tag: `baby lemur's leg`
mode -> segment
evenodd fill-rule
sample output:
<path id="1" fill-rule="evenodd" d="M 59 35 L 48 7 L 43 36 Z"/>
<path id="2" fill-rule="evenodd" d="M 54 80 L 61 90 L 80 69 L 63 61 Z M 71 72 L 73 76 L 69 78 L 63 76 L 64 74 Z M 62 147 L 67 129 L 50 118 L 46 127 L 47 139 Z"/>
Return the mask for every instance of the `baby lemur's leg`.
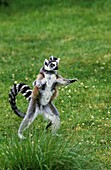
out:
<path id="1" fill-rule="evenodd" d="M 28 109 L 25 117 L 20 125 L 18 132 L 18 136 L 22 139 L 26 138 L 23 136 L 23 131 L 27 128 L 28 128 L 31 123 L 32 123 L 39 113 L 39 107 L 37 103 L 36 104 L 36 99 L 35 101 L 32 97 L 31 100 L 32 101 L 30 101 Z"/>
<path id="2" fill-rule="evenodd" d="M 46 106 L 44 106 L 43 110 L 46 118 L 49 120 L 50 120 L 50 122 L 47 126 L 46 128 L 48 128 L 50 125 L 52 128 L 52 133 L 55 134 L 60 127 L 60 122 L 59 113 L 56 108 L 52 103 L 47 104 Z"/>

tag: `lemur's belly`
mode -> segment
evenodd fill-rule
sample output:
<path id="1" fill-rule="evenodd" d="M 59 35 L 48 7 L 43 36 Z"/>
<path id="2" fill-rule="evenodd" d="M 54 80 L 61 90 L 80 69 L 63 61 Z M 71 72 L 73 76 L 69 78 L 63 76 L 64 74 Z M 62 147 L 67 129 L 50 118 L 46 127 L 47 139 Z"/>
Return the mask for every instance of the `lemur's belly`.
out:
<path id="1" fill-rule="evenodd" d="M 51 99 L 51 98 L 53 95 L 55 91 L 53 88 L 54 84 L 56 80 L 56 75 L 53 74 L 51 75 L 46 74 L 45 77 L 45 85 L 43 85 L 44 87 L 45 88 L 40 90 L 41 98 L 40 96 L 40 101 L 39 101 L 41 105 L 47 105 Z"/>
<path id="2" fill-rule="evenodd" d="M 41 96 L 40 103 L 42 105 L 47 105 L 51 99 L 52 95 L 53 95 L 54 91 L 52 91 L 46 88 L 46 91 L 45 89 Z"/>

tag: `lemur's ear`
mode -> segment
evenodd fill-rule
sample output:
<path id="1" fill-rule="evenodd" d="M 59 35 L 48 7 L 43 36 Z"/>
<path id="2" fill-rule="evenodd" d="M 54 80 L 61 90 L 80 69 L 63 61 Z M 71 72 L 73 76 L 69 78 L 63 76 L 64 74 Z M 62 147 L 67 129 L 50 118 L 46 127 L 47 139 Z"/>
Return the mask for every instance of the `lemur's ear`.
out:
<path id="1" fill-rule="evenodd" d="M 51 55 L 50 60 L 54 60 L 54 56 L 52 56 Z"/>
<path id="2" fill-rule="evenodd" d="M 44 65 L 48 65 L 49 61 L 46 59 L 45 58 Z"/>
<path id="3" fill-rule="evenodd" d="M 57 58 L 53 56 L 52 57 L 51 55 L 50 60 L 53 60 L 57 62 L 58 64 L 60 60 L 60 58 Z"/>
<path id="4" fill-rule="evenodd" d="M 60 59 L 59 57 L 56 61 L 57 61 L 58 64 L 60 60 Z"/>

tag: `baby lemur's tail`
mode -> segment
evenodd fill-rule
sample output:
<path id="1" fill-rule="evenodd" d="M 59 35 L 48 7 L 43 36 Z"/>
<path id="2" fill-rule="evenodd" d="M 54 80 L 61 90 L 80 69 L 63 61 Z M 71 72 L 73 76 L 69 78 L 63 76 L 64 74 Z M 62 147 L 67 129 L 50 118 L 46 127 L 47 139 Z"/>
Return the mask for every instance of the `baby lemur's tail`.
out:
<path id="1" fill-rule="evenodd" d="M 18 108 L 16 104 L 16 98 L 19 92 L 20 93 L 28 100 L 26 101 L 30 101 L 31 97 L 32 91 L 29 86 L 23 83 L 18 83 L 20 84 L 14 84 L 11 89 L 9 93 L 9 101 L 12 109 L 16 114 L 17 115 L 20 117 L 24 118 L 25 114 L 26 113 L 21 112 Z"/>

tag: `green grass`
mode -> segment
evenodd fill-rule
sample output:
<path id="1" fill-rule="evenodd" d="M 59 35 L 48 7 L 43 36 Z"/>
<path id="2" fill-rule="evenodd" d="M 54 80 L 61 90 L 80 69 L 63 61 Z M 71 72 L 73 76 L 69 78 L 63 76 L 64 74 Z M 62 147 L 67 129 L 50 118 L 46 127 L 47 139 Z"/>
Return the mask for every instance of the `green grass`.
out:
<path id="1" fill-rule="evenodd" d="M 111 170 L 111 4 L 110 0 L 96 0 L 92 1 L 84 0 L 74 0 L 64 1 L 59 0 L 55 1 L 51 0 L 43 0 L 35 2 L 27 0 L 21 1 L 16 0 L 11 2 L 9 7 L 0 6 L 0 112 L 1 116 L 0 121 L 0 166 L 1 170 L 15 170 L 19 169 L 28 170 L 42 169 L 57 170 Z M 69 78 L 79 78 L 78 82 L 66 88 L 60 88 L 58 97 L 54 102 L 60 113 L 61 123 L 61 127 L 59 131 L 60 137 L 52 136 L 49 131 L 47 134 L 44 129 L 47 123 L 39 116 L 25 133 L 28 138 L 24 141 L 18 140 L 17 131 L 22 119 L 18 118 L 12 111 L 8 102 L 8 95 L 10 88 L 15 81 L 27 83 L 31 86 L 37 75 L 39 70 L 43 64 L 44 59 L 49 57 L 51 54 L 61 58 L 59 69 L 59 73 L 64 77 Z M 19 109 L 26 111 L 28 104 L 21 96 L 18 99 Z"/>

